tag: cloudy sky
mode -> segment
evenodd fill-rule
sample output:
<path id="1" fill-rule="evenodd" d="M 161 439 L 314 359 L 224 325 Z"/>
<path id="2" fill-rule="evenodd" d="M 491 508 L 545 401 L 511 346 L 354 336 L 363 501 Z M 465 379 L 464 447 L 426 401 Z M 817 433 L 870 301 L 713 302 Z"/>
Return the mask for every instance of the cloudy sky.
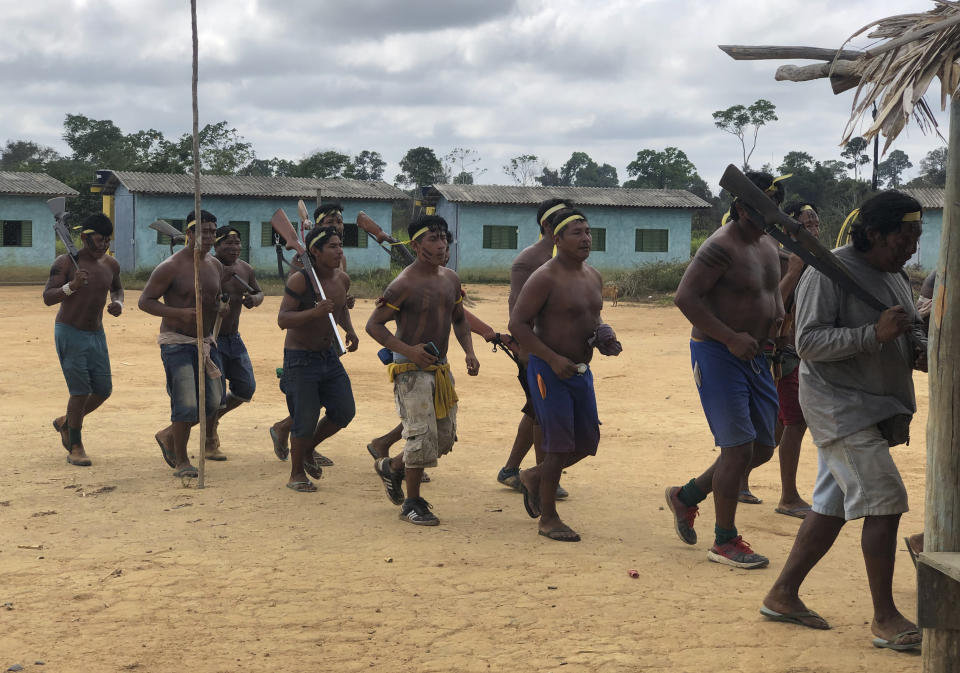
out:
<path id="1" fill-rule="evenodd" d="M 556 169 L 576 150 L 616 167 L 621 181 L 627 180 L 626 167 L 640 149 L 676 146 L 686 152 L 713 190 L 726 163 L 740 163 L 740 142 L 714 127 L 711 112 L 766 97 L 776 105 L 779 121 L 763 129 L 751 165 L 779 164 L 786 151 L 805 150 L 819 160 L 839 159 L 839 141 L 851 107 L 852 91 L 834 97 L 826 80 L 802 83 L 774 82 L 775 61 L 733 61 L 716 47 L 720 44 L 840 46 L 849 35 L 879 17 L 933 9 L 931 0 L 698 0 L 205 0 L 199 0 L 201 124 L 226 120 L 252 144 L 259 157 L 297 159 L 318 150 L 333 149 L 352 154 L 364 149 L 379 151 L 388 163 L 385 179 L 392 180 L 407 149 L 425 144 L 441 155 L 456 147 L 477 149 L 486 171 L 477 182 L 511 184 L 500 168 L 513 156 L 531 152 Z M 189 0 L 33 0 L 5 4 L 0 59 L 0 142 L 26 138 L 68 152 L 60 136 L 66 113 L 113 120 L 125 133 L 154 127 L 173 140 L 191 128 L 190 80 L 191 49 Z M 915 164 L 943 141 L 911 126 L 893 146 L 906 151 Z M 928 99 L 939 110 L 939 86 Z"/>

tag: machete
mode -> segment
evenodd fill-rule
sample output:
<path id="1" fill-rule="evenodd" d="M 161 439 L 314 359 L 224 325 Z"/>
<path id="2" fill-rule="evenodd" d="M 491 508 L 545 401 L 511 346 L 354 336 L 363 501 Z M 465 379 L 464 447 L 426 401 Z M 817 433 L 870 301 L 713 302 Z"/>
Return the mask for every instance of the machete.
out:
<path id="1" fill-rule="evenodd" d="M 256 294 L 257 292 L 247 283 L 235 273 L 231 274 L 245 289 L 249 294 Z"/>
<path id="2" fill-rule="evenodd" d="M 184 234 L 178 230 L 165 220 L 160 219 L 150 223 L 149 227 L 169 237 L 170 252 L 173 253 L 173 249 L 176 244 L 184 244 L 186 238 Z"/>
<path id="3" fill-rule="evenodd" d="M 65 209 L 65 197 L 56 197 L 47 201 L 48 206 L 55 218 L 55 222 L 54 226 L 56 234 L 64 245 L 74 265 L 76 270 L 79 270 L 78 259 L 79 253 L 74 243 L 66 224 L 69 214 Z"/>
<path id="4" fill-rule="evenodd" d="M 278 209 L 271 219 L 271 224 L 275 232 L 281 236 L 286 242 L 286 248 L 296 251 L 312 285 L 315 293 L 321 300 L 326 300 L 327 298 L 321 285 L 302 241 L 287 216 L 282 209 Z M 346 353 L 346 349 L 332 313 L 328 313 L 328 317 L 341 354 Z"/>

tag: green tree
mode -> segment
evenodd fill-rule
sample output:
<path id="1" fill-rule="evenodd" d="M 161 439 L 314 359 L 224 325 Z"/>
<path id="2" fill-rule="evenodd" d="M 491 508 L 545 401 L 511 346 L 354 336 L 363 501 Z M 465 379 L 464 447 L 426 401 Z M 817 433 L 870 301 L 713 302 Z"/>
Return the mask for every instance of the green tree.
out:
<path id="1" fill-rule="evenodd" d="M 575 151 L 559 171 L 559 177 L 562 184 L 583 187 L 616 187 L 620 185 L 615 167 L 608 164 L 599 165 L 585 152 Z"/>
<path id="2" fill-rule="evenodd" d="M 247 176 L 266 177 L 294 177 L 296 173 L 297 164 L 291 161 L 277 158 L 265 159 L 259 159 L 255 158 L 239 172 L 239 175 Z"/>
<path id="3" fill-rule="evenodd" d="M 453 177 L 452 184 L 469 185 L 474 184 L 474 179 L 472 174 L 466 171 L 463 171 L 457 175 Z"/>
<path id="4" fill-rule="evenodd" d="M 377 181 L 382 180 L 383 175 L 386 164 L 379 153 L 375 151 L 363 150 L 352 158 L 345 169 L 343 175 L 349 178 L 367 181 Z"/>
<path id="5" fill-rule="evenodd" d="M 895 189 L 900 187 L 902 183 L 902 173 L 913 166 L 907 154 L 898 149 L 891 152 L 886 159 L 877 165 L 877 172 L 879 179 L 887 181 L 887 186 Z"/>
<path id="6" fill-rule="evenodd" d="M 854 179 L 859 180 L 860 176 L 861 167 L 870 162 L 870 158 L 868 154 L 869 142 L 862 137 L 852 137 L 846 144 L 841 156 L 848 159 L 847 168 L 854 171 Z"/>
<path id="7" fill-rule="evenodd" d="M 123 132 L 110 120 L 97 120 L 81 115 L 67 114 L 64 123 L 63 138 L 72 151 L 72 158 L 75 160 L 122 170 L 126 168 L 126 161 Z"/>
<path id="8" fill-rule="evenodd" d="M 724 110 L 712 112 L 712 116 L 716 127 L 737 137 L 741 144 L 743 156 L 743 171 L 749 170 L 749 161 L 755 149 L 760 128 L 770 122 L 778 120 L 775 111 L 775 105 L 766 99 L 759 99 L 748 107 L 740 104 L 732 106 Z"/>
<path id="9" fill-rule="evenodd" d="M 409 150 L 399 163 L 401 172 L 395 176 L 395 184 L 419 188 L 431 184 L 444 182 L 445 178 L 443 166 L 432 149 L 421 146 Z"/>
<path id="10" fill-rule="evenodd" d="M 444 156 L 443 162 L 445 175 L 448 180 L 452 178 L 452 184 L 474 184 L 475 179 L 484 173 L 488 169 L 479 167 L 481 159 L 478 150 L 456 147 Z"/>
<path id="11" fill-rule="evenodd" d="M 944 188 L 946 181 L 947 147 L 941 147 L 928 152 L 924 158 L 920 160 L 919 166 L 921 171 L 920 175 L 909 182 L 906 186 L 911 187 L 925 187 Z"/>
<path id="12" fill-rule="evenodd" d="M 202 174 L 236 175 L 256 157 L 250 143 L 246 142 L 235 128 L 228 128 L 227 121 L 221 121 L 214 124 L 206 124 L 198 133 L 199 148 Z M 193 139 L 192 134 L 183 134 L 178 142 L 179 156 L 186 164 L 192 172 L 192 145 Z"/>
<path id="13" fill-rule="evenodd" d="M 688 189 L 697 180 L 702 181 L 697 174 L 696 168 L 683 151 L 675 147 L 667 147 L 662 152 L 646 149 L 638 151 L 636 159 L 627 165 L 627 174 L 634 178 L 623 183 L 623 187 L 664 189 Z"/>
<path id="14" fill-rule="evenodd" d="M 60 158 L 59 154 L 51 148 L 39 145 L 31 141 L 25 141 L 21 140 L 13 141 L 8 140 L 6 144 L 0 151 L 0 170 L 9 171 L 43 172 L 47 164 Z"/>
<path id="15" fill-rule="evenodd" d="M 517 185 L 524 186 L 532 185 L 536 179 L 536 173 L 541 172 L 542 166 L 537 156 L 532 154 L 523 154 L 512 158 L 502 168 L 503 172 L 513 180 Z"/>
<path id="16" fill-rule="evenodd" d="M 332 150 L 314 152 L 297 163 L 294 174 L 296 177 L 331 178 L 341 176 L 346 169 L 350 159 L 349 155 Z"/>
<path id="17" fill-rule="evenodd" d="M 534 180 L 544 187 L 555 186 L 570 186 L 569 181 L 565 182 L 561 177 L 559 171 L 549 169 L 548 167 L 544 166 L 541 171 L 541 175 L 534 178 Z"/>

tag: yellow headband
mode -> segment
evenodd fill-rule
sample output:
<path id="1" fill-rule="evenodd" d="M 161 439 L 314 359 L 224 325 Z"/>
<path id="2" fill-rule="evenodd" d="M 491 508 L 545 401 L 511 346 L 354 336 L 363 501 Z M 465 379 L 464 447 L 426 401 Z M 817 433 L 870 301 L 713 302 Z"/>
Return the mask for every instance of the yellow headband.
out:
<path id="1" fill-rule="evenodd" d="M 234 229 L 232 229 L 220 236 L 215 238 L 215 243 L 231 235 L 236 235 L 240 239 L 240 232 Z"/>
<path id="2" fill-rule="evenodd" d="M 809 211 L 814 211 L 815 209 L 811 206 L 808 204 L 801 207 L 800 212 Z"/>
<path id="3" fill-rule="evenodd" d="M 314 248 L 318 242 L 319 242 L 328 235 L 328 231 L 323 231 L 317 235 L 311 243 L 309 247 Z"/>
<path id="4" fill-rule="evenodd" d="M 571 222 L 579 220 L 586 220 L 585 216 L 578 214 L 573 215 L 569 216 L 560 222 L 555 228 L 553 234 L 556 235 L 568 224 Z"/>
<path id="5" fill-rule="evenodd" d="M 185 227 L 185 231 L 195 226 L 196 222 L 195 220 L 191 220 L 191 221 L 187 223 Z"/>
<path id="6" fill-rule="evenodd" d="M 322 211 L 318 217 L 315 222 L 316 225 L 320 225 L 323 219 L 328 216 L 335 214 L 341 214 L 342 219 L 342 212 L 334 208 L 330 210 L 326 211 Z"/>
<path id="7" fill-rule="evenodd" d="M 422 235 L 428 231 L 429 231 L 429 226 L 426 226 L 417 231 L 411 238 L 411 242 L 415 240 Z"/>
<path id="8" fill-rule="evenodd" d="M 916 212 L 906 213 L 901 220 L 903 222 L 917 222 L 921 221 L 922 216 L 921 211 L 914 211 Z"/>
<path id="9" fill-rule="evenodd" d="M 776 185 L 778 182 L 786 179 L 792 177 L 793 174 L 784 174 L 786 175 L 779 176 L 773 179 L 770 186 L 764 191 L 767 193 L 772 194 L 776 192 Z"/>
<path id="10" fill-rule="evenodd" d="M 563 203 L 554 206 L 545 211 L 541 217 L 539 221 L 540 226 L 542 226 L 548 217 L 554 213 L 567 207 L 567 205 Z"/>

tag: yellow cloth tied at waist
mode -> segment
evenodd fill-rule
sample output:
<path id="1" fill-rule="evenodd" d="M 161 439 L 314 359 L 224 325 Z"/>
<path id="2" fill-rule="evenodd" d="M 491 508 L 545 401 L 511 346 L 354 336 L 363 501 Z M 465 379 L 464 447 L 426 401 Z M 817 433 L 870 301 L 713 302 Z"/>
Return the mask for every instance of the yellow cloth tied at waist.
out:
<path id="1" fill-rule="evenodd" d="M 421 370 L 414 362 L 405 362 L 401 363 L 392 363 L 388 365 L 389 382 L 393 383 L 396 375 L 412 371 L 419 371 L 434 372 L 435 380 L 434 405 L 437 420 L 448 417 L 448 411 L 457 404 L 458 399 L 450 373 L 450 367 L 449 363 L 433 365 Z"/>

